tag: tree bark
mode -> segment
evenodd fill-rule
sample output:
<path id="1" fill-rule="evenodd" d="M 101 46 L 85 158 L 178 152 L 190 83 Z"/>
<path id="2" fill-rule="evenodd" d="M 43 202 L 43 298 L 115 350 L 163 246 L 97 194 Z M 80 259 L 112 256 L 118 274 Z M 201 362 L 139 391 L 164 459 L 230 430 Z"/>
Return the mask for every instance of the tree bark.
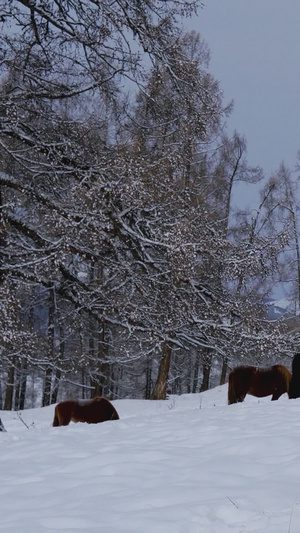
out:
<path id="1" fill-rule="evenodd" d="M 44 386 L 42 402 L 42 407 L 47 406 L 51 404 L 51 397 L 52 375 L 52 368 L 49 362 L 54 360 L 55 340 L 55 329 L 54 325 L 55 315 L 55 297 L 54 290 L 51 288 L 49 296 L 49 307 L 48 330 L 48 358 L 49 366 L 47 366 L 45 373 L 44 382 Z"/>
<path id="2" fill-rule="evenodd" d="M 228 367 L 228 358 L 224 356 L 222 364 L 222 368 L 220 380 L 220 385 L 221 385 L 225 384 L 226 380 L 226 378 Z"/>
<path id="3" fill-rule="evenodd" d="M 209 389 L 209 382 L 211 369 L 212 357 L 212 352 L 208 349 L 205 354 L 203 365 L 203 378 L 200 390 L 200 393 Z"/>
<path id="4" fill-rule="evenodd" d="M 195 358 L 194 374 L 193 379 L 193 383 L 192 392 L 195 393 L 197 392 L 197 388 L 199 377 L 200 356 L 200 351 L 198 351 Z"/>
<path id="5" fill-rule="evenodd" d="M 4 404 L 4 410 L 12 410 L 13 408 L 13 400 L 15 381 L 15 357 L 14 357 L 8 373 L 8 377 Z"/>
<path id="6" fill-rule="evenodd" d="M 160 363 L 158 375 L 152 396 L 151 398 L 154 400 L 165 400 L 166 398 L 168 377 L 171 360 L 171 355 L 172 351 L 171 346 L 169 342 L 165 341 L 162 348 L 162 355 Z"/>
<path id="7" fill-rule="evenodd" d="M 27 378 L 27 359 L 23 357 L 22 365 L 21 363 L 20 368 L 18 372 L 18 379 L 16 388 L 15 399 L 15 409 L 22 410 L 24 409 L 25 403 L 26 392 Z"/>
<path id="8" fill-rule="evenodd" d="M 145 399 L 150 399 L 151 397 L 152 379 L 152 362 L 149 357 L 147 361 L 146 376 L 145 397 Z"/>
<path id="9" fill-rule="evenodd" d="M 95 353 L 96 365 L 96 372 L 95 376 L 91 376 L 91 398 L 97 396 L 101 396 L 104 394 L 104 390 L 108 376 L 108 372 L 109 366 L 106 361 L 107 357 L 107 350 L 105 346 L 105 321 L 98 322 L 99 332 L 98 347 L 98 351 L 97 356 Z M 93 350 L 96 352 L 96 349 Z"/>
<path id="10" fill-rule="evenodd" d="M 52 389 L 51 400 L 51 404 L 53 404 L 57 403 L 58 394 L 60 381 L 62 372 L 60 366 L 56 366 L 58 367 L 55 370 L 54 377 L 54 381 Z M 59 355 L 58 365 L 60 365 L 63 360 L 65 351 L 65 341 L 64 330 L 63 326 L 60 326 L 59 330 L 60 334 Z"/>

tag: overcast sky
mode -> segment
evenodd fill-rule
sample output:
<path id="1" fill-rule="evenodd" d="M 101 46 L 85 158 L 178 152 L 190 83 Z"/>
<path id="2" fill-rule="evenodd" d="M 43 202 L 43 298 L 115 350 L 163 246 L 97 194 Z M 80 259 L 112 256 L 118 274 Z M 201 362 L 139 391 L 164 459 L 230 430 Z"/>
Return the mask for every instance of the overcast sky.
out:
<path id="1" fill-rule="evenodd" d="M 195 29 L 207 42 L 211 52 L 210 72 L 218 79 L 224 92 L 225 102 L 234 101 L 234 110 L 229 122 L 230 130 L 235 129 L 246 137 L 248 146 L 248 161 L 252 166 L 260 165 L 268 176 L 277 169 L 282 160 L 293 171 L 297 161 L 297 153 L 300 148 L 300 3 L 296 0 L 205 0 L 205 7 L 199 11 L 198 18 L 193 18 L 188 24 L 188 29 Z"/>

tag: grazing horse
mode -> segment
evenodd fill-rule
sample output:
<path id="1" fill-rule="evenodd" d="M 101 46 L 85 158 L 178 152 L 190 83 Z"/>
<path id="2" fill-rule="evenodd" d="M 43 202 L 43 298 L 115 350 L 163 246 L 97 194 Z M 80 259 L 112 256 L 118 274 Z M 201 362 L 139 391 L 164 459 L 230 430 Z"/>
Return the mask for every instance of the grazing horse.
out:
<path id="1" fill-rule="evenodd" d="M 289 398 L 291 399 L 295 399 L 300 397 L 300 353 L 299 353 L 294 356 L 292 364 L 292 376 L 289 388 Z"/>
<path id="2" fill-rule="evenodd" d="M 272 395 L 272 400 L 277 400 L 280 396 L 288 391 L 291 378 L 291 373 L 285 366 L 279 365 L 275 365 L 269 368 L 262 369 L 252 366 L 241 366 L 234 369 L 229 373 L 228 394 L 228 404 L 231 404 L 244 401 L 246 394 L 249 394 L 258 397 L 263 397 Z"/>
<path id="3" fill-rule="evenodd" d="M 96 397 L 89 400 L 76 400 L 64 401 L 56 405 L 54 418 L 53 422 L 53 426 L 67 426 L 71 421 L 76 422 L 85 422 L 90 424 L 94 424 L 110 420 L 116 420 L 120 418 L 116 410 L 108 399 L 101 397 Z"/>

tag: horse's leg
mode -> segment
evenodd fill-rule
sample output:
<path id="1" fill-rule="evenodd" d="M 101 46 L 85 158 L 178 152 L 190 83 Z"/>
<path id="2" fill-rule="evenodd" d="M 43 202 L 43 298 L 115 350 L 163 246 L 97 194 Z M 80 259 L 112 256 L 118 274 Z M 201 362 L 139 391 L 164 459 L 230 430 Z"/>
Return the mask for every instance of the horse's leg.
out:
<path id="1" fill-rule="evenodd" d="M 62 403 L 63 404 L 58 404 L 55 409 L 55 414 L 53 424 L 53 426 L 65 426 L 69 424 L 71 420 L 71 409 L 66 406 Z"/>
<path id="2" fill-rule="evenodd" d="M 246 392 L 244 395 L 244 393 L 240 393 L 242 394 L 239 394 L 237 398 L 237 402 L 239 403 L 243 402 L 246 396 Z"/>
<path id="3" fill-rule="evenodd" d="M 287 382 L 287 378 L 284 379 L 284 377 L 280 375 L 278 384 L 276 385 L 271 399 L 272 401 L 277 400 L 285 393 L 288 392 L 289 384 L 289 382 Z"/>
<path id="4" fill-rule="evenodd" d="M 70 422 L 72 418 L 72 414 L 71 411 L 63 411 L 59 413 L 59 417 L 60 425 L 63 426 L 67 426 Z"/>
<path id="5" fill-rule="evenodd" d="M 235 386 L 235 370 L 231 371 L 229 375 L 228 388 L 228 404 L 230 405 L 235 403 L 238 401 L 237 398 Z"/>
<path id="6" fill-rule="evenodd" d="M 52 426 L 55 427 L 59 426 L 60 425 L 57 411 L 57 407 L 56 405 L 55 410 L 54 418 Z"/>
<path id="7" fill-rule="evenodd" d="M 278 400 L 279 398 L 284 392 L 280 390 L 275 389 L 275 391 L 273 393 L 271 400 L 272 401 Z"/>
<path id="8" fill-rule="evenodd" d="M 239 403 L 243 402 L 247 394 L 248 390 L 248 384 L 242 383 L 238 383 L 236 386 L 236 402 Z"/>

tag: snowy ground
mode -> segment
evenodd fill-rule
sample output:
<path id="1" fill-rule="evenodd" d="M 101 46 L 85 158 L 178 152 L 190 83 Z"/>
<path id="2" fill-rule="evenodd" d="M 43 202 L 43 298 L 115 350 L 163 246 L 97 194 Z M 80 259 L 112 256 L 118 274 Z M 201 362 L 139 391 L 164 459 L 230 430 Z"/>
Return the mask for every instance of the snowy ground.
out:
<path id="1" fill-rule="evenodd" d="M 0 531 L 24 533 L 199 533 L 300 533 L 300 400 L 289 400 L 285 394 L 278 402 L 248 397 L 244 403 L 231 406 L 226 405 L 227 385 L 201 394 L 172 397 L 166 402 L 153 401 L 123 400 L 113 402 L 120 415 L 120 420 L 96 425 L 78 424 L 56 428 L 51 427 L 54 407 L 23 411 L 22 417 L 29 429 L 21 422 L 16 413 L 1 411 L 0 415 L 8 433 L 0 433 Z"/>

